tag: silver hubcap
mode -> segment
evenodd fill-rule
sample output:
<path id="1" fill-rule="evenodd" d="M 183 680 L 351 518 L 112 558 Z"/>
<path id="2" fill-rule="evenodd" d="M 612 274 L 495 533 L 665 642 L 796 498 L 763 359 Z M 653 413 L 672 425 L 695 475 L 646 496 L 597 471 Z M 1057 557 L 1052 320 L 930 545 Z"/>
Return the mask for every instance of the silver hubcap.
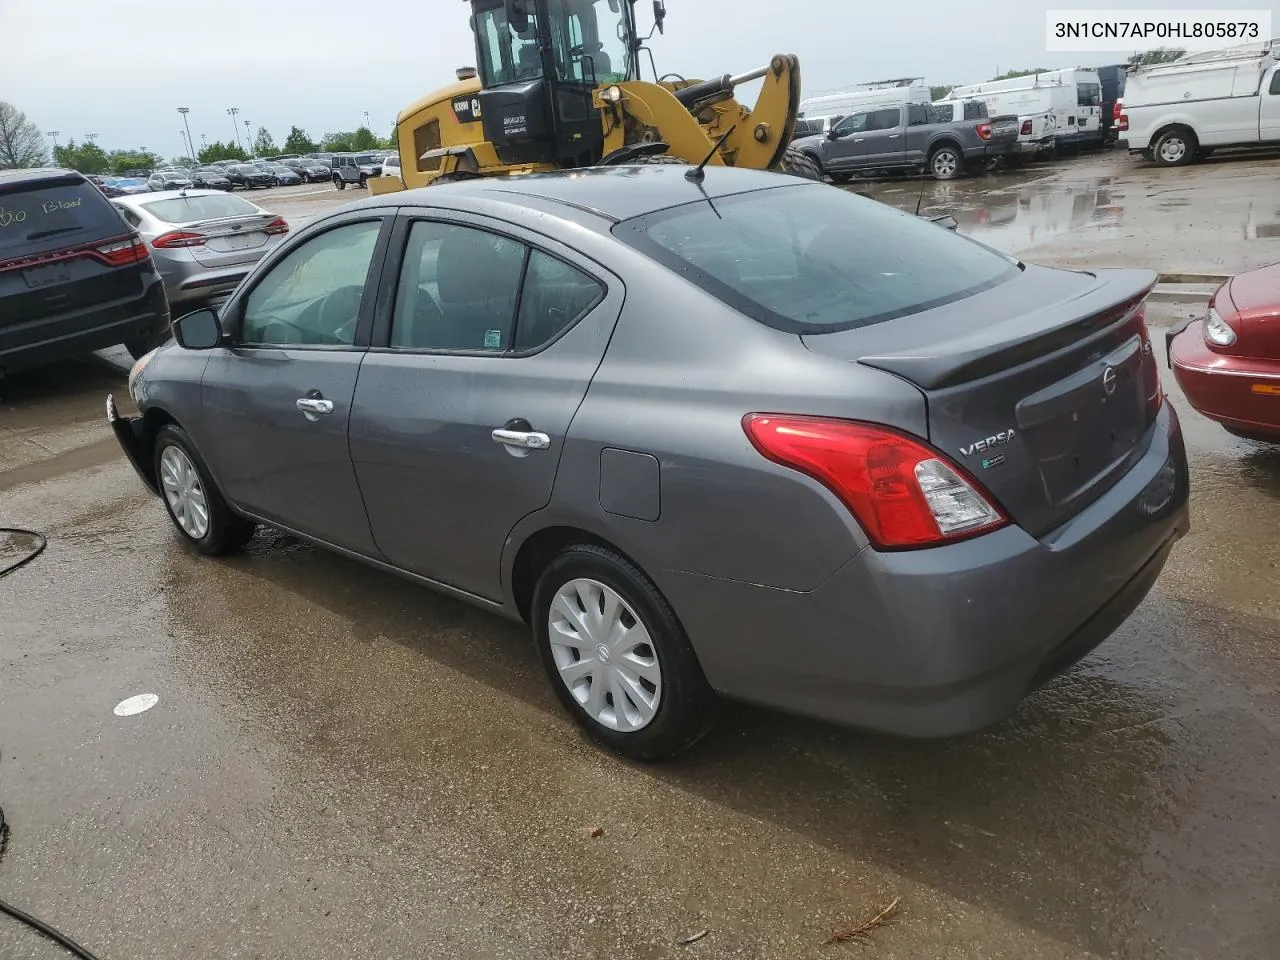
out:
<path id="1" fill-rule="evenodd" d="M 933 166 L 934 171 L 938 176 L 947 177 L 953 175 L 957 167 L 957 160 L 954 154 L 948 151 L 943 151 L 935 156 Z"/>
<path id="2" fill-rule="evenodd" d="M 624 732 L 637 731 L 651 722 L 660 705 L 662 686 L 660 666 L 647 629 L 624 599 L 611 588 L 593 579 L 577 579 L 564 584 L 554 597 L 549 614 L 549 633 L 551 652 L 562 682 L 588 715 L 608 729 Z"/>
<path id="3" fill-rule="evenodd" d="M 161 453 L 160 462 L 161 483 L 165 498 L 179 527 L 192 539 L 201 540 L 209 530 L 209 520 L 207 500 L 196 469 L 186 454 L 178 446 L 170 445 Z"/>
<path id="4" fill-rule="evenodd" d="M 1162 159 L 1171 163 L 1175 163 L 1181 160 L 1186 154 L 1186 142 L 1176 137 L 1172 137 L 1167 139 L 1162 143 L 1160 151 Z"/>

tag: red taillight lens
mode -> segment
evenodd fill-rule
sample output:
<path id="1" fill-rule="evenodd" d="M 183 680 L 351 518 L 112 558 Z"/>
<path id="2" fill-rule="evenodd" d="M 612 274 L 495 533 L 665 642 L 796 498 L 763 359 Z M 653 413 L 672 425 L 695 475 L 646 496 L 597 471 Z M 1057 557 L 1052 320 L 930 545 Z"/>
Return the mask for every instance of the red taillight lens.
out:
<path id="1" fill-rule="evenodd" d="M 1117 129 L 1120 131 L 1129 131 L 1129 119 L 1126 114 L 1121 114 L 1117 121 Z"/>
<path id="2" fill-rule="evenodd" d="M 984 141 L 990 139 L 992 132 L 992 126 L 989 122 L 976 125 L 975 129 L 979 137 Z"/>
<path id="3" fill-rule="evenodd" d="M 743 420 L 744 431 L 757 450 L 768 459 L 811 476 L 836 494 L 853 514 L 876 547 L 883 549 L 904 549 L 934 546 L 987 532 L 1008 524 L 1007 518 L 978 490 L 976 485 L 938 452 L 907 436 L 878 425 L 836 419 L 788 415 L 748 414 Z"/>
<path id="4" fill-rule="evenodd" d="M 110 266 L 122 266 L 147 260 L 148 253 L 145 245 L 137 235 L 128 239 L 115 242 L 97 247 L 88 253 L 95 258 Z"/>
<path id="5" fill-rule="evenodd" d="M 186 248 L 204 245 L 208 238 L 204 235 L 199 233 L 183 231 L 172 231 L 155 238 L 152 242 L 153 247 L 159 249 Z"/>
<path id="6" fill-rule="evenodd" d="M 269 235 L 282 235 L 289 233 L 289 227 L 286 221 L 282 217 L 277 217 L 267 226 L 265 232 Z"/>
<path id="7" fill-rule="evenodd" d="M 1121 101 L 1118 100 L 1113 103 L 1112 115 L 1113 119 L 1117 120 L 1122 116 L 1123 110 L 1123 105 Z"/>
<path id="8" fill-rule="evenodd" d="M 1028 119 L 1022 123 L 1020 131 L 1020 136 L 1030 136 L 1033 132 L 1033 124 L 1032 120 Z"/>

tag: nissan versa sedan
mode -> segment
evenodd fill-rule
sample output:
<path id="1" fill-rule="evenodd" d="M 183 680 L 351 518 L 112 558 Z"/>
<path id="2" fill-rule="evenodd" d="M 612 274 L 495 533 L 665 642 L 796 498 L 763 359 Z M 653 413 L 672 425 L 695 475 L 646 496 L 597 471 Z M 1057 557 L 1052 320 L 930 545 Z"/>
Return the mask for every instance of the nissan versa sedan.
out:
<path id="1" fill-rule="evenodd" d="M 1145 596 L 1189 522 L 1187 464 L 1178 420 L 1162 392 L 1143 307 L 1156 275 L 1145 271 L 1064 272 L 1028 265 L 869 199 L 784 175 L 711 167 L 700 181 L 671 164 L 470 181 L 362 200 L 309 224 L 263 260 L 219 311 L 198 310 L 175 323 L 176 340 L 137 363 L 128 381 L 138 416 L 107 412 L 125 452 L 191 547 L 209 555 L 238 549 L 265 523 L 530 625 L 553 690 L 572 717 L 601 741 L 632 758 L 653 759 L 683 751 L 708 728 L 719 695 L 892 733 L 931 737 L 966 732 L 1005 718 L 1023 697 L 1107 638 Z"/>
<path id="2" fill-rule="evenodd" d="M 232 291 L 259 260 L 269 253 L 290 230 L 285 220 L 244 199 L 220 190 L 167 191 L 113 200 L 121 216 L 141 237 L 162 277 L 169 303 L 175 306 L 195 304 Z"/>

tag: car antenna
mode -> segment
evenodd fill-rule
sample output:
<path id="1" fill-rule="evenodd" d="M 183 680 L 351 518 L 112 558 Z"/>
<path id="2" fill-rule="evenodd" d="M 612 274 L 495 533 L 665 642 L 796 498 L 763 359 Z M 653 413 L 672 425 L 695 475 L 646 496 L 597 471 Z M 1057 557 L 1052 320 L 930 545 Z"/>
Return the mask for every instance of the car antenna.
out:
<path id="1" fill-rule="evenodd" d="M 919 217 L 925 188 L 925 186 L 928 182 L 928 178 L 922 178 L 921 187 L 920 191 L 918 195 L 917 204 L 915 210 L 915 216 Z"/>
<path id="2" fill-rule="evenodd" d="M 719 150 L 724 143 L 736 128 L 736 124 L 729 128 L 716 142 L 712 149 L 700 163 L 694 168 L 685 173 L 685 178 L 696 183 L 701 183 L 705 176 L 704 170 L 709 161 Z"/>

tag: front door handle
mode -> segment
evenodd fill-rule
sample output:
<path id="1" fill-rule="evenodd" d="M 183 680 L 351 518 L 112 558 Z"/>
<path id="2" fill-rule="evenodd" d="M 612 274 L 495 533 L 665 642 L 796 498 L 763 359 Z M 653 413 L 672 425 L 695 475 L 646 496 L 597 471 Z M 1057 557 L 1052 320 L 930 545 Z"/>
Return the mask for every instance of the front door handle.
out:
<path id="1" fill-rule="evenodd" d="M 500 428 L 492 431 L 491 436 L 494 442 L 505 446 L 522 450 L 544 450 L 550 448 L 550 437 L 544 433 L 533 431 L 528 431 Z"/>
<path id="2" fill-rule="evenodd" d="M 302 412 L 308 420 L 315 421 L 319 416 L 333 414 L 334 405 L 332 401 L 316 397 L 309 396 L 296 399 L 296 408 Z"/>
<path id="3" fill-rule="evenodd" d="M 888 139 L 896 139 L 900 138 L 900 135 L 895 134 L 889 136 Z"/>
<path id="4" fill-rule="evenodd" d="M 856 143 L 864 142 L 865 138 L 855 138 L 854 141 Z"/>

